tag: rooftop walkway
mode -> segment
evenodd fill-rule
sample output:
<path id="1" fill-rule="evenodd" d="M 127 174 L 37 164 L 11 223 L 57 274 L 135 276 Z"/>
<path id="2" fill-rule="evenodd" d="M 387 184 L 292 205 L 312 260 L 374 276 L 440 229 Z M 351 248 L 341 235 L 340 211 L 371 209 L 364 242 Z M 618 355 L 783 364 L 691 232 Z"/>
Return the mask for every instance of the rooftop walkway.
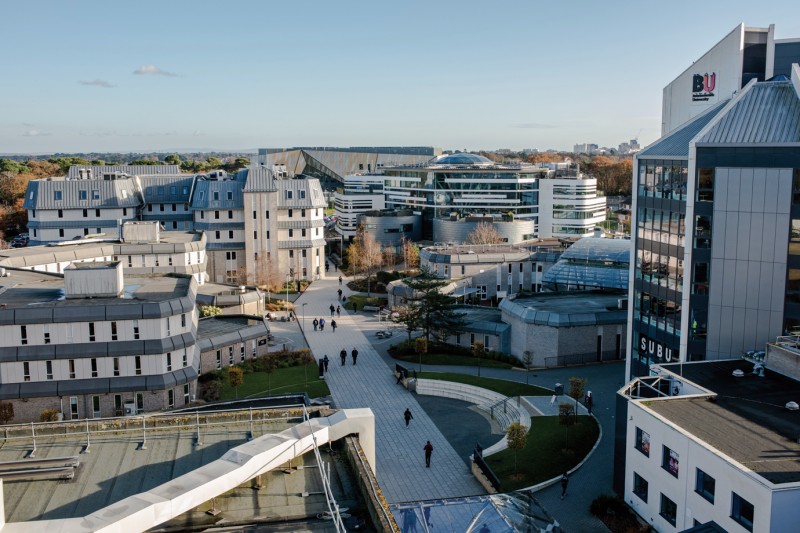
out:
<path id="1" fill-rule="evenodd" d="M 326 379 L 337 409 L 368 407 L 375 413 L 377 478 L 387 500 L 391 503 L 470 496 L 485 493 L 466 465 L 418 403 L 413 395 L 397 383 L 390 369 L 359 328 L 358 321 L 368 319 L 359 314 L 352 315 L 343 309 L 340 317 L 331 317 L 330 305 L 340 305 L 337 292 L 339 288 L 338 273 L 330 272 L 337 277 L 315 281 L 294 304 L 299 321 L 305 324 L 306 340 L 317 360 L 327 354 L 330 361 Z M 425 467 L 423 447 L 428 439 L 434 447 L 430 469 Z M 325 331 L 314 331 L 312 324 L 313 318 L 326 318 Z M 409 427 L 405 426 L 403 415 L 406 408 L 410 409 L 414 417 Z M 345 348 L 348 354 L 345 367 L 341 366 L 339 352 Z M 358 359 L 355 367 L 350 354 L 353 348 L 358 350 Z M 349 296 L 351 292 L 344 283 L 341 287 L 344 295 Z M 338 324 L 335 333 L 329 325 L 334 318 Z"/>

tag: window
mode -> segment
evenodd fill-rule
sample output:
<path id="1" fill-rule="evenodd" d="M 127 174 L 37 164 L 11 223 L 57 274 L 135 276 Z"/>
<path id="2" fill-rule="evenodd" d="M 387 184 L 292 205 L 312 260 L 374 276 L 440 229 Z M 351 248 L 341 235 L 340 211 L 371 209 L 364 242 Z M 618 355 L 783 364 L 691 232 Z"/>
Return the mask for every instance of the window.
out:
<path id="1" fill-rule="evenodd" d="M 89 324 L 88 322 L 89 336 L 89 341 L 93 343 L 96 339 L 95 330 L 95 323 L 91 322 Z"/>
<path id="2" fill-rule="evenodd" d="M 222 351 L 218 350 L 216 352 L 216 367 L 217 369 L 221 369 L 221 352 Z"/>
<path id="3" fill-rule="evenodd" d="M 236 252 L 234 251 L 230 252 L 226 252 L 226 259 L 229 260 L 235 260 L 237 259 Z"/>
<path id="4" fill-rule="evenodd" d="M 171 329 L 169 316 L 164 319 L 165 328 L 166 332 L 166 336 L 170 336 L 171 334 Z"/>
<path id="5" fill-rule="evenodd" d="M 234 363 L 234 351 L 233 346 L 229 346 L 229 365 L 233 365 Z"/>
<path id="6" fill-rule="evenodd" d="M 94 395 L 92 397 L 93 417 L 96 418 L 100 418 L 101 414 L 100 400 L 100 396 Z"/>
<path id="7" fill-rule="evenodd" d="M 731 518 L 749 531 L 753 531 L 754 515 L 754 506 L 749 502 L 734 492 L 732 493 Z"/>
<path id="8" fill-rule="evenodd" d="M 220 238 L 221 232 L 219 231 L 215 231 L 215 237 L 218 241 L 221 238 L 221 236 Z"/>
<path id="9" fill-rule="evenodd" d="M 294 210 L 290 209 L 288 211 L 288 218 L 292 218 L 293 216 L 293 211 Z"/>
<path id="10" fill-rule="evenodd" d="M 100 209 L 96 209 L 95 211 L 95 215 L 96 217 L 100 217 L 101 215 L 101 211 Z"/>
<path id="11" fill-rule="evenodd" d="M 21 345 L 26 345 L 28 344 L 27 333 L 27 326 L 24 325 L 20 326 L 21 341 Z"/>
<path id="12" fill-rule="evenodd" d="M 213 218 L 218 219 L 219 219 L 219 211 L 215 211 L 214 214 L 215 212 L 215 217 Z"/>
<path id="13" fill-rule="evenodd" d="M 63 229 L 59 229 L 59 237 L 64 237 L 64 229 L 62 228 Z"/>
<path id="14" fill-rule="evenodd" d="M 301 217 L 304 218 L 306 217 L 306 211 L 305 209 L 301 209 Z M 302 197 L 304 196 L 301 194 L 301 198 Z M 301 193 L 302 193 L 305 191 L 301 191 Z"/>
<path id="15" fill-rule="evenodd" d="M 59 218 L 63 218 L 63 210 L 61 209 L 60 208 L 57 212 L 58 219 Z"/>
<path id="16" fill-rule="evenodd" d="M 61 201 L 62 199 L 62 191 L 58 190 L 57 190 L 55 191 L 54 192 L 54 201 Z"/>
<path id="17" fill-rule="evenodd" d="M 228 235 L 231 240 L 234 238 L 234 232 L 233 230 L 229 230 Z"/>
<path id="18" fill-rule="evenodd" d="M 301 252 L 301 256 L 302 258 L 306 258 L 307 256 L 307 251 L 306 249 L 302 249 Z"/>
<path id="19" fill-rule="evenodd" d="M 293 238 L 293 231 L 294 230 L 290 229 L 288 231 L 288 236 L 289 238 Z"/>
<path id="20" fill-rule="evenodd" d="M 182 358 L 182 365 L 183 367 L 187 367 L 188 365 L 188 356 L 187 349 L 184 348 Z"/>
<path id="21" fill-rule="evenodd" d="M 711 503 L 714 504 L 715 488 L 715 479 L 698 468 L 696 470 L 696 476 L 695 491 L 705 499 Z"/>
<path id="22" fill-rule="evenodd" d="M 230 209 L 228 212 L 228 219 L 233 219 L 233 213 Z"/>
<path id="23" fill-rule="evenodd" d="M 679 455 L 675 452 L 666 446 L 663 446 L 662 459 L 662 468 L 664 469 L 677 478 L 679 474 Z"/>
<path id="24" fill-rule="evenodd" d="M 114 377 L 120 376 L 120 358 L 118 357 L 114 357 L 113 360 L 113 376 L 116 376 Z"/>
<path id="25" fill-rule="evenodd" d="M 648 482 L 634 471 L 634 476 L 633 493 L 646 503 L 648 498 Z"/>
<path id="26" fill-rule="evenodd" d="M 133 336 L 134 340 L 138 340 L 140 337 L 139 328 L 139 324 L 138 320 L 134 320 L 133 323 Z"/>
<path id="27" fill-rule="evenodd" d="M 182 194 L 184 194 L 185 195 L 189 193 L 189 187 L 187 186 L 183 186 L 182 189 Z"/>
<path id="28" fill-rule="evenodd" d="M 91 361 L 91 377 L 95 378 L 99 376 L 98 369 L 97 358 L 92 358 Z"/>
<path id="29" fill-rule="evenodd" d="M 713 202 L 714 198 L 714 168 L 700 168 L 698 172 L 697 197 L 697 201 L 702 202 Z"/>
<path id="30" fill-rule="evenodd" d="M 299 193 L 301 199 L 305 199 L 306 197 L 306 191 L 304 190 L 300 190 Z"/>
<path id="31" fill-rule="evenodd" d="M 142 393 L 136 393 L 137 414 L 140 414 L 144 412 L 144 394 Z"/>
<path id="32" fill-rule="evenodd" d="M 265 219 L 269 219 L 269 211 L 266 211 L 265 214 Z"/>
<path id="33" fill-rule="evenodd" d="M 79 190 L 79 200 L 87 200 L 88 198 L 88 191 L 86 190 Z"/>
<path id="34" fill-rule="evenodd" d="M 289 253 L 289 258 L 294 258 L 294 250 L 291 250 L 290 248 Z"/>
<path id="35" fill-rule="evenodd" d="M 177 204 L 173 203 L 172 205 L 171 203 L 171 210 L 174 212 L 178 211 L 177 210 Z"/>
<path id="36" fill-rule="evenodd" d="M 213 194 L 213 199 L 214 201 L 218 201 L 219 199 L 219 193 L 218 191 L 214 191 Z"/>
<path id="37" fill-rule="evenodd" d="M 100 191 L 96 189 L 94 190 L 92 190 L 92 200 L 100 200 Z"/>
<path id="38" fill-rule="evenodd" d="M 172 371 L 172 357 L 170 352 L 169 351 L 166 355 L 166 360 L 167 372 Z"/>
<path id="39" fill-rule="evenodd" d="M 185 313 L 181 315 L 181 327 L 184 328 L 186 327 L 186 315 Z"/>
<path id="40" fill-rule="evenodd" d="M 190 388 L 189 384 L 185 384 L 183 389 L 184 393 L 184 404 L 187 405 L 190 403 Z"/>
<path id="41" fill-rule="evenodd" d="M 30 367 L 30 363 L 28 362 L 23 362 L 23 379 L 26 383 L 27 382 L 31 381 Z"/>
<path id="42" fill-rule="evenodd" d="M 637 427 L 636 430 L 636 438 L 634 446 L 635 448 L 645 455 L 649 457 L 650 445 L 650 435 L 646 432 Z"/>
<path id="43" fill-rule="evenodd" d="M 244 362 L 245 360 L 245 344 L 243 343 L 241 343 L 240 348 L 240 362 Z"/>
<path id="44" fill-rule="evenodd" d="M 111 340 L 114 341 L 118 340 L 117 323 L 116 321 L 112 321 L 111 324 Z"/>
<path id="45" fill-rule="evenodd" d="M 168 408 L 173 408 L 174 406 L 174 390 L 170 389 L 166 392 L 168 392 Z"/>
<path id="46" fill-rule="evenodd" d="M 301 235 L 302 237 L 306 237 L 306 229 L 301 229 Z"/>
<path id="47" fill-rule="evenodd" d="M 253 216 L 252 217 L 253 219 L 257 219 L 257 211 L 254 210 L 252 213 Z"/>
<path id="48" fill-rule="evenodd" d="M 46 361 L 46 379 L 49 380 L 53 380 L 53 365 L 52 361 Z"/>
<path id="49" fill-rule="evenodd" d="M 675 526 L 676 524 L 677 510 L 677 505 L 670 499 L 663 494 L 661 494 L 660 511 L 660 515 L 672 525 Z"/>
<path id="50" fill-rule="evenodd" d="M 286 199 L 292 199 L 293 195 L 291 190 L 287 190 L 286 193 Z"/>
<path id="51" fill-rule="evenodd" d="M 69 379 L 76 379 L 75 361 L 73 358 L 68 361 L 68 365 Z"/>
<path id="52" fill-rule="evenodd" d="M 255 241 L 256 240 L 258 239 L 257 232 L 258 231 L 254 231 L 253 233 L 253 237 Z"/>
<path id="53" fill-rule="evenodd" d="M 82 213 L 83 218 L 87 218 L 88 216 L 88 210 L 83 208 Z"/>
<path id="54" fill-rule="evenodd" d="M 69 398 L 70 408 L 70 419 L 74 420 L 78 419 L 79 415 L 78 404 L 78 399 L 75 395 Z"/>
<path id="55" fill-rule="evenodd" d="M 204 219 L 204 211 L 200 211 L 200 218 L 201 220 Z"/>
<path id="56" fill-rule="evenodd" d="M 127 216 L 127 208 L 123 208 L 123 216 Z"/>
<path id="57" fill-rule="evenodd" d="M 137 375 L 141 375 L 142 371 L 141 356 L 135 356 L 135 374 Z"/>

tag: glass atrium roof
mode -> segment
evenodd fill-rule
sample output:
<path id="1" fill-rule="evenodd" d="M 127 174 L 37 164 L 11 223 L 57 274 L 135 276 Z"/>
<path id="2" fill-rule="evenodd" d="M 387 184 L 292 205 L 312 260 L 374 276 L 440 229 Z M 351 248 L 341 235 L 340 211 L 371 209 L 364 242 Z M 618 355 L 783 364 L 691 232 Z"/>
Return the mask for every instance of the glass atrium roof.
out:
<path id="1" fill-rule="evenodd" d="M 601 289 L 627 290 L 628 286 L 631 241 L 626 239 L 616 239 L 585 237 L 575 243 L 563 253 L 559 261 L 543 275 L 543 285 L 550 290 Z"/>
<path id="2" fill-rule="evenodd" d="M 434 162 L 435 165 L 462 165 L 466 164 L 471 165 L 479 165 L 494 164 L 494 162 L 487 158 L 479 155 L 467 153 L 460 153 L 456 154 L 453 154 L 442 157 Z"/>

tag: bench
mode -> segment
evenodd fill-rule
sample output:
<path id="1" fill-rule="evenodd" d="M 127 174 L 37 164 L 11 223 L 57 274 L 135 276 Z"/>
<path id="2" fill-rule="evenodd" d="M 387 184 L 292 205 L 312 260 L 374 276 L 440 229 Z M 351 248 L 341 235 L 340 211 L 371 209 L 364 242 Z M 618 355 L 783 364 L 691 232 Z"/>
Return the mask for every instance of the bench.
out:
<path id="1" fill-rule="evenodd" d="M 376 306 L 365 305 L 360 308 L 364 311 L 376 312 L 380 311 L 380 307 Z"/>

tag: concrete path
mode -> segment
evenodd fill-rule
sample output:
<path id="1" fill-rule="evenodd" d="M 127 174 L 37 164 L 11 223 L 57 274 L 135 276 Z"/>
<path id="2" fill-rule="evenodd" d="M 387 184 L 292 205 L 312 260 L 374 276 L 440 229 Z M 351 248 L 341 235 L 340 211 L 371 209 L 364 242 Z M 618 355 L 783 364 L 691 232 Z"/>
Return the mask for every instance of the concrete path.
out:
<path id="1" fill-rule="evenodd" d="M 370 407 L 375 414 L 376 428 L 377 477 L 386 499 L 391 503 L 468 496 L 485 493 L 460 457 L 418 403 L 413 395 L 396 383 L 390 369 L 359 327 L 359 322 L 370 318 L 357 314 L 351 315 L 342 308 L 341 316 L 332 318 L 329 305 L 339 305 L 337 291 L 340 287 L 337 277 L 315 281 L 295 303 L 296 315 L 305 326 L 307 342 L 317 360 L 327 354 L 330 361 L 326 377 L 336 408 Z M 434 447 L 431 468 L 425 468 L 423 447 L 428 439 Z M 313 318 L 326 318 L 325 331 L 313 331 Z M 414 417 L 409 427 L 404 426 L 403 414 L 406 408 L 410 409 Z M 339 352 L 345 348 L 348 354 L 346 366 L 341 366 Z M 350 353 L 354 347 L 360 353 L 355 367 Z M 351 294 L 345 283 L 341 288 L 347 297 Z M 336 320 L 338 327 L 334 333 L 330 325 L 332 320 Z"/>

